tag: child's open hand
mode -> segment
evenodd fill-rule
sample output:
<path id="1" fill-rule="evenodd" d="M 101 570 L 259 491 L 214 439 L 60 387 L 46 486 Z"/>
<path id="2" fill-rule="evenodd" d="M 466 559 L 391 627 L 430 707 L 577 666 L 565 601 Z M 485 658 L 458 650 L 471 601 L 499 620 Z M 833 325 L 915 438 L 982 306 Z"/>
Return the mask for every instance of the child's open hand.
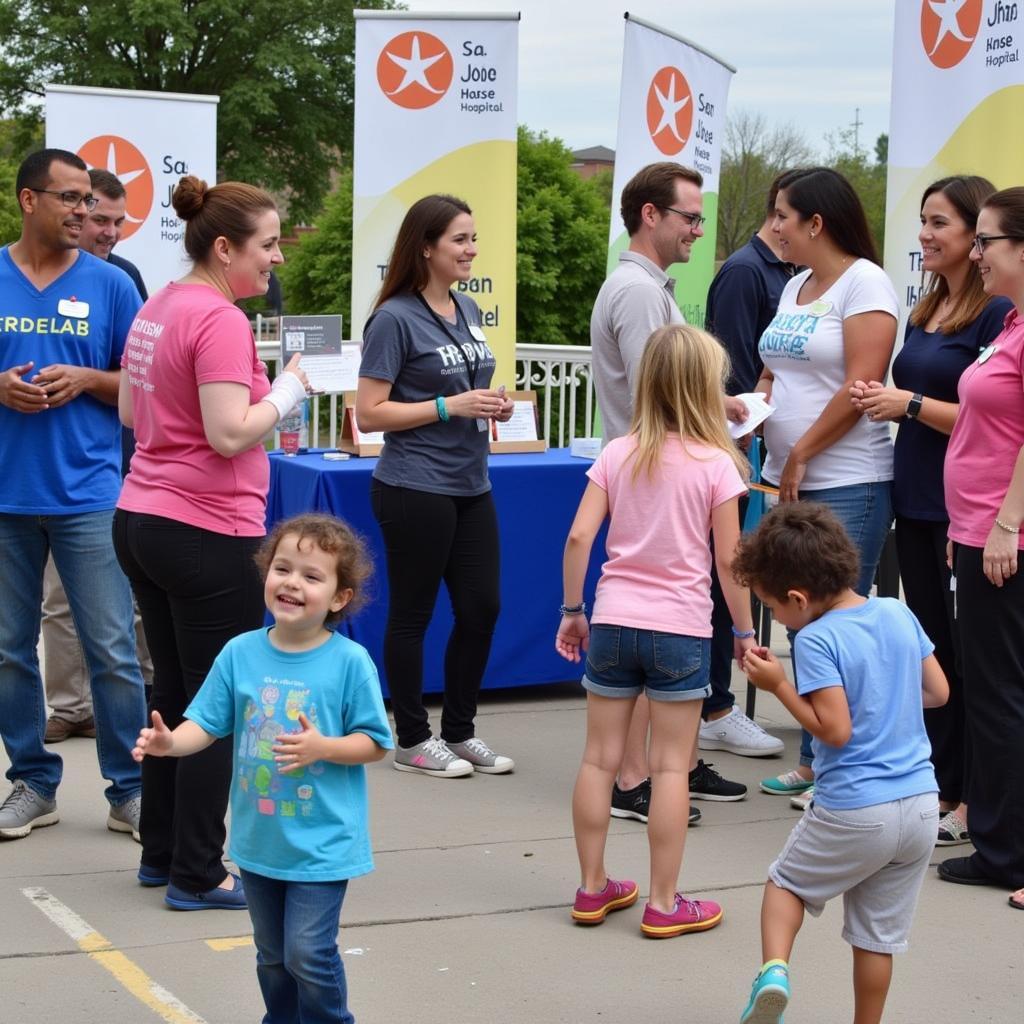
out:
<path id="1" fill-rule="evenodd" d="M 301 731 L 293 733 L 282 733 L 278 735 L 272 749 L 279 767 L 279 771 L 283 773 L 306 767 L 315 762 L 323 759 L 323 750 L 322 746 L 324 738 L 317 728 L 313 725 L 304 713 L 300 712 L 298 718 Z"/>
<path id="2" fill-rule="evenodd" d="M 589 642 L 589 625 L 585 614 L 575 614 L 573 615 L 563 615 L 556 637 L 555 644 L 556 651 L 564 658 L 575 664 L 581 661 L 581 652 L 586 652 Z"/>
<path id="3" fill-rule="evenodd" d="M 767 647 L 756 646 L 745 652 L 741 666 L 750 681 L 755 687 L 774 693 L 782 683 L 786 682 L 786 676 L 783 667 L 776 657 Z"/>
<path id="4" fill-rule="evenodd" d="M 131 752 L 133 759 L 137 762 L 141 762 L 146 755 L 153 756 L 164 756 L 171 751 L 173 744 L 171 730 L 167 727 L 158 711 L 153 710 L 151 715 L 153 726 L 149 728 L 145 727 L 141 729 L 135 745 Z"/>

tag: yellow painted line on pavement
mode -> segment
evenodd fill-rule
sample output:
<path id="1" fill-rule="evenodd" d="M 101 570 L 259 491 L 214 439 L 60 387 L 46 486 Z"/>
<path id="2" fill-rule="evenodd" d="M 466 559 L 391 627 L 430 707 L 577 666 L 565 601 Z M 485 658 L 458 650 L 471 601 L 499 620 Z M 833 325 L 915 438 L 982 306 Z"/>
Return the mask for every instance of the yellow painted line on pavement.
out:
<path id="1" fill-rule="evenodd" d="M 233 937 L 205 940 L 208 947 L 215 951 L 220 952 L 229 951 L 238 948 L 253 946 L 253 939 L 250 935 L 241 937 Z"/>
<path id="2" fill-rule="evenodd" d="M 129 993 L 160 1016 L 168 1024 L 208 1024 L 205 1020 L 191 1010 L 171 993 L 155 982 L 139 967 L 121 952 L 113 948 L 112 943 L 63 903 L 42 887 L 22 888 L 22 893 L 46 916 L 76 943 L 81 950 L 110 973 Z"/>

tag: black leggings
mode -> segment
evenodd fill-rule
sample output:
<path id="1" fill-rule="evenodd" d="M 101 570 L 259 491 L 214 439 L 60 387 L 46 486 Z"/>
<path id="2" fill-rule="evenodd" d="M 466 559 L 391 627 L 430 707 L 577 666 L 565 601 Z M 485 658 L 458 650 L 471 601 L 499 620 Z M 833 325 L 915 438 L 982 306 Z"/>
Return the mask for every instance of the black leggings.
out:
<path id="1" fill-rule="evenodd" d="M 431 737 L 427 712 L 422 702 L 423 640 L 436 603 L 440 582 L 445 580 L 455 622 L 446 648 L 444 697 L 440 735 L 445 741 L 459 743 L 473 737 L 478 695 L 490 648 L 500 603 L 500 557 L 497 521 L 491 492 L 471 497 L 455 497 L 388 485 L 374 479 L 370 492 L 372 508 L 383 535 L 390 595 L 384 646 L 384 665 L 400 747 L 411 747 Z"/>
<path id="2" fill-rule="evenodd" d="M 982 549 L 955 545 L 954 564 L 957 581 L 956 604 L 963 665 L 964 703 L 970 765 L 966 798 L 969 805 L 969 826 L 976 865 L 991 878 L 1011 890 L 1024 886 L 1024 829 L 1021 825 L 1021 809 L 1024 805 L 1024 650 L 1024 568 L 1020 568 L 998 588 L 989 582 L 982 572 Z"/>
<path id="3" fill-rule="evenodd" d="M 223 645 L 236 635 L 260 627 L 265 619 L 261 580 L 252 558 L 263 538 L 222 535 L 173 520 L 118 509 L 114 521 L 115 551 L 137 599 L 154 666 L 154 681 L 149 707 L 158 711 L 172 730 L 183 720 L 184 711 L 201 686 Z M 147 867 L 169 872 L 172 883 L 191 893 L 214 889 L 227 876 L 222 861 L 232 760 L 232 737 L 219 739 L 201 753 L 185 758 L 145 758 L 142 765 L 141 860 Z"/>

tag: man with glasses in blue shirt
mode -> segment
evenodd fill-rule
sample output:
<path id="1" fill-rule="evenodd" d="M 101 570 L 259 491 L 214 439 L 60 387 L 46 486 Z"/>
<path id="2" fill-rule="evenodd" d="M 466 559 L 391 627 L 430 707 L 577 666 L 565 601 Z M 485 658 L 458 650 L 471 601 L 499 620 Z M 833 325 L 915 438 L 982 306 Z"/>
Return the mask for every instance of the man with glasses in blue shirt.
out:
<path id="1" fill-rule="evenodd" d="M 86 165 L 71 152 L 49 148 L 30 155 L 19 168 L 15 187 L 22 213 L 22 236 L 0 252 L 0 460 L 8 471 L 0 498 L 0 731 L 10 763 L 6 776 L 14 786 L 0 807 L 0 838 L 15 839 L 58 820 L 55 796 L 62 772 L 61 758 L 43 746 L 46 709 L 36 650 L 39 633 L 43 568 L 51 551 L 70 603 L 89 665 L 101 773 L 108 781 L 108 828 L 138 837 L 140 774 L 130 752 L 145 715 L 142 679 L 135 654 L 131 592 L 113 553 L 111 522 L 120 486 L 120 426 L 116 409 L 121 352 L 141 299 L 128 276 L 78 249 L 85 218 L 96 205 Z"/>

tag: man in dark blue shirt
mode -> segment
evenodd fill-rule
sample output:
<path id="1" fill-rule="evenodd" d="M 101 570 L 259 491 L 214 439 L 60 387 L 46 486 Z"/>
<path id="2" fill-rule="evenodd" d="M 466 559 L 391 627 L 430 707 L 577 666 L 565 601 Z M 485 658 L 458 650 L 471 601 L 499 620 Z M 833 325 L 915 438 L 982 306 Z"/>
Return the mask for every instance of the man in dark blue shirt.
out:
<path id="1" fill-rule="evenodd" d="M 763 367 L 758 351 L 759 338 L 776 313 L 781 294 L 795 268 L 781 259 L 778 243 L 771 229 L 780 184 L 786 176 L 786 171 L 773 181 L 768 195 L 765 221 L 748 242 L 725 261 L 712 283 L 707 298 L 706 328 L 728 349 L 732 370 L 726 393 L 736 395 L 753 391 Z M 701 750 L 726 750 L 743 756 L 772 756 L 783 753 L 784 745 L 735 707 L 735 698 L 730 689 L 733 642 L 730 617 L 717 575 L 712 568 L 713 628 L 710 680 L 713 692 L 704 702 L 698 741 Z"/>

